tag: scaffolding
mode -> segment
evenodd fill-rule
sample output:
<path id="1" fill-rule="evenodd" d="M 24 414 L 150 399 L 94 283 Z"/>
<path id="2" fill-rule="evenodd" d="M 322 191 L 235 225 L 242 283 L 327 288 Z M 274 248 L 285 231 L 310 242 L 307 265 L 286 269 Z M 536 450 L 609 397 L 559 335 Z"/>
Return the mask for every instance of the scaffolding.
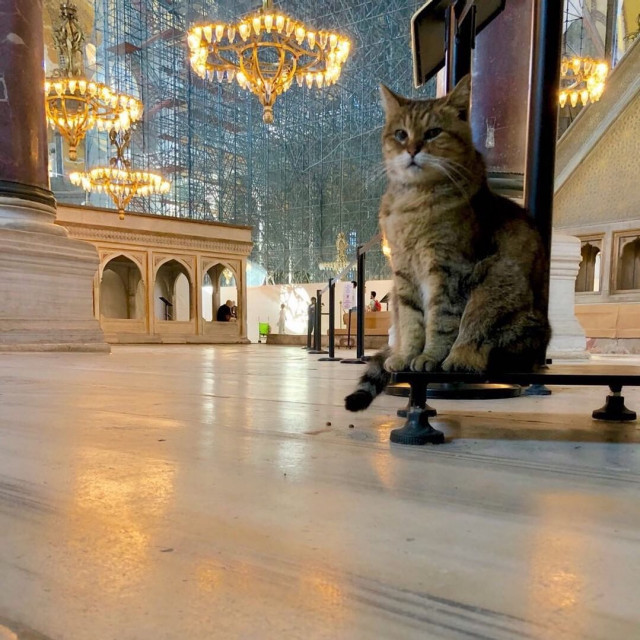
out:
<path id="1" fill-rule="evenodd" d="M 143 99 L 145 116 L 132 137 L 132 164 L 141 170 L 160 171 L 173 182 L 169 194 L 133 200 L 129 209 L 147 213 L 252 226 L 255 245 L 251 259 L 263 266 L 274 283 L 318 281 L 331 276 L 318 265 L 336 258 L 336 235 L 343 230 L 349 245 L 348 255 L 377 232 L 377 211 L 385 180 L 381 168 L 380 133 L 383 117 L 377 92 L 380 81 L 406 95 L 428 97 L 433 89 L 413 90 L 409 30 L 411 14 L 422 4 L 422 0 L 317 0 L 275 1 L 278 8 L 312 25 L 345 33 L 352 41 L 352 51 L 337 85 L 322 89 L 293 87 L 276 101 L 273 126 L 262 123 L 262 109 L 256 98 L 235 84 L 204 81 L 190 71 L 185 33 L 190 25 L 205 20 L 233 21 L 259 5 L 258 0 L 95 0 L 93 39 L 96 45 L 96 73 L 100 80 Z M 87 164 L 107 161 L 107 147 L 94 133 L 87 142 Z M 369 278 L 389 277 L 387 263 L 380 252 L 369 255 L 366 272 Z M 91 203 L 112 206 L 103 197 L 91 195 Z"/>

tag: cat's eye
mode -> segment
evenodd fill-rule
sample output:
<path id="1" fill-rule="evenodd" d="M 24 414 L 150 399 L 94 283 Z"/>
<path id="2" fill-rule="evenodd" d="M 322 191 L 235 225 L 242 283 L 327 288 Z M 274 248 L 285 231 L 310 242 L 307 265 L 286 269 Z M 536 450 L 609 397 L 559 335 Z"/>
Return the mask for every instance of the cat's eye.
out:
<path id="1" fill-rule="evenodd" d="M 405 130 L 399 129 L 395 131 L 394 135 L 395 139 L 399 142 L 404 142 L 408 139 L 408 134 Z"/>
<path id="2" fill-rule="evenodd" d="M 442 129 L 440 128 L 432 128 L 428 130 L 427 130 L 424 135 L 424 139 L 427 141 L 435 139 L 438 136 L 442 133 Z"/>

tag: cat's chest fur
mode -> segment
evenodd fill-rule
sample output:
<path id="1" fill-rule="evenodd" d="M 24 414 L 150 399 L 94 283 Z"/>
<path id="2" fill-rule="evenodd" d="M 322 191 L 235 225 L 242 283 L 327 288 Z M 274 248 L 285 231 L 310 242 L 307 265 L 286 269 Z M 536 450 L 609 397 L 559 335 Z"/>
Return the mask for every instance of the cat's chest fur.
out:
<path id="1" fill-rule="evenodd" d="M 474 239 L 477 234 L 477 221 L 467 201 L 455 195 L 445 196 L 441 194 L 413 190 L 397 191 L 386 192 L 379 223 L 391 250 L 393 269 L 408 269 L 418 281 L 424 281 L 424 275 L 435 265 L 457 264 L 458 268 L 466 266 L 470 271 L 474 262 Z"/>

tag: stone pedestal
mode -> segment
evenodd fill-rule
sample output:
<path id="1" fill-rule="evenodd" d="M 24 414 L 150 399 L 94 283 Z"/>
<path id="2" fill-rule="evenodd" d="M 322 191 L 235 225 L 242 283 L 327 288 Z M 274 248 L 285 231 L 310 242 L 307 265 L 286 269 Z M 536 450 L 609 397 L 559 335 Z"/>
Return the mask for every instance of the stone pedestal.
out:
<path id="1" fill-rule="evenodd" d="M 546 356 L 553 359 L 586 359 L 590 357 L 586 349 L 586 339 L 585 334 L 575 315 L 575 282 L 581 259 L 581 247 L 579 238 L 554 232 L 552 236 L 550 275 L 549 310 L 549 317 L 553 334 Z"/>
<path id="2" fill-rule="evenodd" d="M 92 301 L 93 279 L 98 268 L 98 256 L 95 248 L 86 243 L 70 239 L 65 229 L 54 224 L 56 214 L 55 201 L 49 189 L 47 166 L 47 142 L 44 104 L 43 37 L 42 0 L 0 0 L 0 58 L 3 62 L 0 75 L 0 350 L 76 350 L 109 351 L 94 315 Z"/>

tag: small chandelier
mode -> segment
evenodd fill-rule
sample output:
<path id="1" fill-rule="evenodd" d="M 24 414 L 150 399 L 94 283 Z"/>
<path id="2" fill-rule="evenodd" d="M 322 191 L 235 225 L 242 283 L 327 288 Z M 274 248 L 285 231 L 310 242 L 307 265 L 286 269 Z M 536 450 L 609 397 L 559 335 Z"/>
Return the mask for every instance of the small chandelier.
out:
<path id="1" fill-rule="evenodd" d="M 609 68 L 606 62 L 586 57 L 575 57 L 571 58 L 563 57 L 561 64 L 561 76 L 560 81 L 559 104 L 562 109 L 568 102 L 572 107 L 576 107 L 579 101 L 584 107 L 590 102 L 595 102 L 599 101 L 604 91 L 605 83 Z"/>
<path id="2" fill-rule="evenodd" d="M 196 74 L 205 79 L 231 82 L 235 79 L 241 87 L 256 95 L 263 107 L 263 122 L 273 123 L 273 108 L 276 98 L 290 88 L 295 78 L 299 87 L 306 83 L 308 89 L 315 85 L 319 88 L 334 84 L 340 77 L 341 69 L 349 54 L 350 44 L 348 39 L 335 33 L 314 30 L 279 11 L 274 11 L 271 0 L 263 0 L 263 8 L 233 24 L 216 23 L 195 26 L 188 31 L 191 66 Z"/>
<path id="3" fill-rule="evenodd" d="M 336 243 L 337 254 L 336 258 L 333 262 L 321 263 L 318 265 L 321 270 L 327 270 L 337 272 L 343 271 L 349 264 L 349 260 L 346 253 L 348 246 L 344 232 L 339 232 L 337 236 Z"/>
<path id="4" fill-rule="evenodd" d="M 59 59 L 59 67 L 45 81 L 46 118 L 51 127 L 58 130 L 69 143 L 69 158 L 74 161 L 77 159 L 77 146 L 89 130 L 95 126 L 100 130 L 125 130 L 142 115 L 142 103 L 134 97 L 114 91 L 104 84 L 87 79 L 84 73 L 82 47 L 84 40 L 84 35 L 78 23 L 76 6 L 69 2 L 61 2 L 60 7 L 61 22 L 53 32 L 53 36 Z"/>
<path id="5" fill-rule="evenodd" d="M 69 177 L 72 184 L 82 187 L 89 192 L 107 193 L 115 203 L 121 220 L 124 219 L 125 209 L 133 197 L 148 196 L 155 193 L 167 193 L 170 188 L 170 183 L 158 174 L 131 170 L 130 161 L 125 158 L 124 154 L 130 142 L 131 130 L 119 131 L 112 129 L 109 134 L 111 144 L 116 147 L 116 156 L 110 159 L 110 167 L 96 167 L 87 172 L 72 172 Z"/>

